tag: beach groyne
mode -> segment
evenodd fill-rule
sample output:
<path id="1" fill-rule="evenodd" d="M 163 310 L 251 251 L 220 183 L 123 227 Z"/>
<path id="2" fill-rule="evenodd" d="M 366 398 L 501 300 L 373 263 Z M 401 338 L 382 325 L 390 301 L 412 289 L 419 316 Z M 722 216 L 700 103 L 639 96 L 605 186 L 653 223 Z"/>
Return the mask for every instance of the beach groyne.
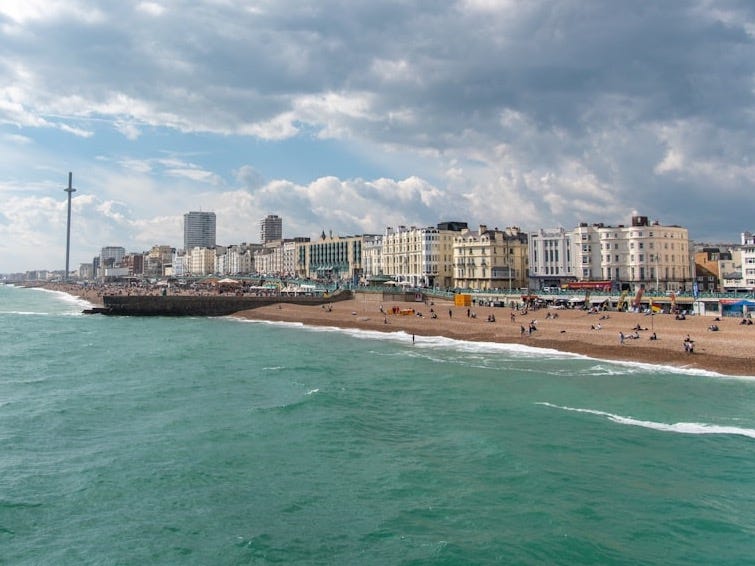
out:
<path id="1" fill-rule="evenodd" d="M 106 295 L 102 297 L 103 308 L 90 309 L 94 313 L 119 316 L 226 316 L 242 311 L 282 303 L 316 306 L 351 299 L 352 295 L 351 291 L 342 291 L 326 296 L 243 296 L 221 295 Z"/>

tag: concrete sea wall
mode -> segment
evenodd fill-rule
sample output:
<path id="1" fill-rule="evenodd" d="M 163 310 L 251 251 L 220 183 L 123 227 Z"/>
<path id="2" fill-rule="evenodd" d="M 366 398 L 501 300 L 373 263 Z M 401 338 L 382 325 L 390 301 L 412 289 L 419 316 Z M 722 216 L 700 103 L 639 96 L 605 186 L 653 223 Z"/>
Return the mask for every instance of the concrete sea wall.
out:
<path id="1" fill-rule="evenodd" d="M 226 296 L 222 295 L 210 296 L 178 295 L 157 296 L 153 295 L 103 295 L 104 308 L 95 310 L 99 313 L 110 315 L 137 316 L 225 316 L 241 311 L 274 304 L 283 303 L 306 305 L 320 305 L 349 299 L 353 296 L 350 291 L 342 291 L 325 297 L 315 296 Z"/>

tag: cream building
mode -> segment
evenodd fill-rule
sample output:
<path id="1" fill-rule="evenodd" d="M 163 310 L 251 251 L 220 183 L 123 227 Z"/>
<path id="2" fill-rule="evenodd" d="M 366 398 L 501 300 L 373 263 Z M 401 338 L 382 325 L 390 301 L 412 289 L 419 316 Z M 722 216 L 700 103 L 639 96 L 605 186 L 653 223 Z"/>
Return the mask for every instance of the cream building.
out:
<path id="1" fill-rule="evenodd" d="M 504 230 L 494 229 L 490 230 L 482 224 L 477 231 L 465 229 L 456 235 L 453 242 L 454 272 L 454 286 L 465 289 L 488 290 L 498 289 L 507 290 L 518 289 L 527 285 L 528 271 L 528 256 L 527 235 L 517 227 L 508 227 Z"/>
<path id="2" fill-rule="evenodd" d="M 283 240 L 275 240 L 265 243 L 262 248 L 254 252 L 254 264 L 256 273 L 269 276 L 281 276 L 283 273 L 283 266 L 284 262 L 283 253 Z"/>
<path id="3" fill-rule="evenodd" d="M 601 267 L 604 279 L 617 280 L 635 287 L 643 284 L 648 288 L 664 291 L 691 291 L 693 280 L 692 260 L 690 249 L 688 229 L 678 226 L 662 226 L 657 222 L 649 223 L 647 217 L 634 215 L 629 226 L 603 227 L 599 229 L 602 255 Z"/>
<path id="4" fill-rule="evenodd" d="M 216 253 L 214 248 L 209 248 L 193 247 L 187 255 L 189 273 L 192 275 L 207 275 L 215 273 L 215 263 Z"/>
<path id="5" fill-rule="evenodd" d="M 453 253 L 454 237 L 467 227 L 466 223 L 458 222 L 443 222 L 434 227 L 387 227 L 382 240 L 382 258 L 383 274 L 392 277 L 398 281 L 405 282 L 417 287 L 432 287 L 447 288 L 453 286 Z"/>

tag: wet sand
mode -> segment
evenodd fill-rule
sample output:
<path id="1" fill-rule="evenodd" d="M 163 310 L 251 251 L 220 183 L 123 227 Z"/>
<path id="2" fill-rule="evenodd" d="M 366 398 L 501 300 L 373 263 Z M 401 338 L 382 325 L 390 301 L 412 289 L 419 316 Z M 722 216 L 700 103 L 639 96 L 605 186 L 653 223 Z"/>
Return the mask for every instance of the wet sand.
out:
<path id="1" fill-rule="evenodd" d="M 539 309 L 511 319 L 512 310 L 508 308 L 472 307 L 477 318 L 467 317 L 467 308 L 454 306 L 451 302 L 435 300 L 432 307 L 422 303 L 383 301 L 379 295 L 362 294 L 351 300 L 332 304 L 331 310 L 319 307 L 284 304 L 240 312 L 235 315 L 252 320 L 299 322 L 307 325 L 362 329 L 387 332 L 404 332 L 420 341 L 422 336 L 442 336 L 460 340 L 523 344 L 589 356 L 597 359 L 618 360 L 706 370 L 726 375 L 755 376 L 755 325 L 740 325 L 740 318 L 691 317 L 677 321 L 673 315 L 661 314 L 650 316 L 635 313 L 613 312 L 590 314 L 582 310 Z M 422 313 L 422 317 L 414 315 L 390 314 L 393 306 Z M 694 353 L 684 351 L 683 341 L 687 335 L 694 341 Z M 537 331 L 521 335 L 521 326 L 527 328 L 534 319 Z M 642 328 L 637 339 L 628 338 L 637 324 Z M 707 330 L 712 323 L 718 325 L 719 331 Z M 436 311 L 438 318 L 430 318 L 430 307 Z M 619 335 L 621 331 L 627 336 L 621 345 Z M 490 314 L 495 316 L 496 322 L 487 322 Z M 653 330 L 658 340 L 649 340 Z M 381 305 L 388 314 L 380 314 Z M 547 319 L 548 313 L 559 317 Z M 600 324 L 601 330 L 591 329 Z"/>

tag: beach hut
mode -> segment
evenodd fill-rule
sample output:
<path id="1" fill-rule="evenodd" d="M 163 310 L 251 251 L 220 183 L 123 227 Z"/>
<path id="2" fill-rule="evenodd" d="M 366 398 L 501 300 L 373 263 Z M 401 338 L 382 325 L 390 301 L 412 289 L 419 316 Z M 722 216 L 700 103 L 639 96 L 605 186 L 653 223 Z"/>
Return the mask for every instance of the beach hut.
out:
<path id="1" fill-rule="evenodd" d="M 738 317 L 747 315 L 755 310 L 755 300 L 747 299 L 720 299 L 722 316 Z"/>

